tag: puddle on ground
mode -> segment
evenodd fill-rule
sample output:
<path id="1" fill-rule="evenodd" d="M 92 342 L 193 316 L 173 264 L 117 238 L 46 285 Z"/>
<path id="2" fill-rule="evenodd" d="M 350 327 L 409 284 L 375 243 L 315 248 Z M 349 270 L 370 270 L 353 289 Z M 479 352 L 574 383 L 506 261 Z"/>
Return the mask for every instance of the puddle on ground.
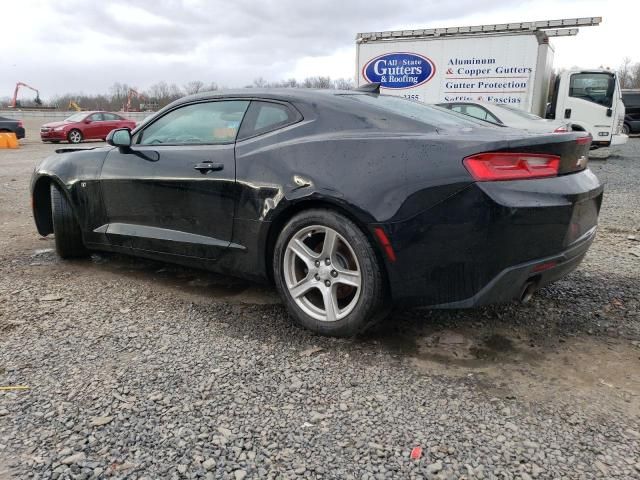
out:
<path id="1" fill-rule="evenodd" d="M 425 326 L 422 331 L 388 336 L 381 342 L 389 349 L 404 356 L 419 373 L 427 375 L 439 375 L 475 381 L 476 386 L 492 397 L 517 398 L 522 401 L 543 402 L 556 400 L 573 401 L 587 409 L 592 405 L 609 406 L 634 415 L 640 415 L 640 347 L 624 340 L 599 337 L 576 337 L 552 346 L 534 346 L 527 338 L 526 332 L 516 331 L 486 331 L 480 328 L 451 329 Z"/>

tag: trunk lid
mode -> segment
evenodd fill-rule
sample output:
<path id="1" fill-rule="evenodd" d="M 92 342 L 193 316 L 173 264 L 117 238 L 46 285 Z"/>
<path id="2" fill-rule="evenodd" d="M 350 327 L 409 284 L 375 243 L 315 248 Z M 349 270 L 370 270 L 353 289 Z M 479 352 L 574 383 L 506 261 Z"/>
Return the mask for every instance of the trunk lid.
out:
<path id="1" fill-rule="evenodd" d="M 560 157 L 559 175 L 567 174 L 582 171 L 587 167 L 588 159 L 588 155 L 592 139 L 590 135 L 583 132 L 571 132 L 567 133 L 559 133 L 544 135 L 534 135 L 509 141 L 507 147 L 500 149 L 494 151 L 499 152 L 506 152 L 540 154 L 556 155 Z"/>

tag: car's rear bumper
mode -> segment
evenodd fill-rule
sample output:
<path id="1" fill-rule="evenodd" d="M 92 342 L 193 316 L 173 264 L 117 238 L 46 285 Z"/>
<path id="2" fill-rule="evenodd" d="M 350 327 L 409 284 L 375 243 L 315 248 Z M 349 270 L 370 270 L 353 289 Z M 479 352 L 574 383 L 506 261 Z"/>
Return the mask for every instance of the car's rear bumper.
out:
<path id="1" fill-rule="evenodd" d="M 523 263 L 503 270 L 478 292 L 471 297 L 461 300 L 432 306 L 432 308 L 465 308 L 476 307 L 490 304 L 507 302 L 511 300 L 521 298 L 525 295 L 528 288 L 537 289 L 542 287 L 565 276 L 576 268 L 581 263 L 596 235 L 596 227 L 594 227 L 568 249 L 556 255 Z"/>
<path id="2" fill-rule="evenodd" d="M 21 127 L 17 127 L 15 132 L 16 134 L 17 139 L 21 139 L 25 138 L 25 128 Z"/>
<path id="3" fill-rule="evenodd" d="M 526 283 L 533 281 L 540 286 L 560 278 L 578 265 L 594 238 L 603 191 L 603 187 L 593 173 L 586 171 L 547 179 L 475 183 L 435 206 L 407 220 L 382 225 L 389 238 L 395 254 L 395 261 L 385 260 L 393 301 L 398 304 L 444 307 L 469 307 L 519 298 Z"/>

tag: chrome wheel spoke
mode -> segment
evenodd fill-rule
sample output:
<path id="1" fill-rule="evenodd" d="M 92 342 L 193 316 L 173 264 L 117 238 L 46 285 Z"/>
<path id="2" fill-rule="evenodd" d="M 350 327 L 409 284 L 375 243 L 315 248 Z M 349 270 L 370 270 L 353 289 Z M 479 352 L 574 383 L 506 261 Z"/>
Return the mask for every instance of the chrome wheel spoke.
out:
<path id="1" fill-rule="evenodd" d="M 293 239 L 288 248 L 289 248 L 306 264 L 309 269 L 318 257 L 318 255 L 305 245 L 303 241 L 299 239 Z"/>
<path id="2" fill-rule="evenodd" d="M 337 304 L 337 300 L 334 287 L 331 286 L 329 287 L 322 288 L 322 294 L 325 312 L 326 317 L 326 321 L 331 322 L 336 321 L 340 312 L 339 308 Z"/>
<path id="3" fill-rule="evenodd" d="M 335 256 L 338 240 L 337 234 L 334 230 L 327 228 L 325 231 L 325 236 L 321 256 L 323 258 L 329 258 L 334 263 Z"/>
<path id="4" fill-rule="evenodd" d="M 358 288 L 361 286 L 361 277 L 360 272 L 351 270 L 344 270 L 336 268 L 338 274 L 334 281 L 337 283 L 342 284 Z"/>
<path id="5" fill-rule="evenodd" d="M 313 282 L 311 276 L 308 276 L 303 279 L 296 285 L 289 289 L 292 297 L 296 299 L 308 293 L 312 289 L 317 287 Z"/>

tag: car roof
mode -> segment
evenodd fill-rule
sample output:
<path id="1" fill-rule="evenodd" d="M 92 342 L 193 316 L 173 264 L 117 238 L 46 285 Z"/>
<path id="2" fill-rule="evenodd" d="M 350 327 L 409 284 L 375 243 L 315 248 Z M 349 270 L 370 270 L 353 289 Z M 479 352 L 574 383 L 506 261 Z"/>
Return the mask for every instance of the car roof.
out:
<path id="1" fill-rule="evenodd" d="M 173 102 L 162 109 L 172 108 L 179 105 L 196 101 L 223 98 L 261 98 L 265 99 L 296 102 L 303 101 L 313 102 L 316 101 L 329 101 L 341 95 L 366 95 L 371 93 L 354 90 L 317 89 L 294 87 L 289 88 L 252 88 L 232 89 L 203 92 L 183 97 Z"/>
<path id="2" fill-rule="evenodd" d="M 324 96 L 348 94 L 364 94 L 368 93 L 354 90 L 318 89 L 294 87 L 289 88 L 249 88 L 220 90 L 197 93 L 180 99 L 186 101 L 191 101 L 195 99 L 203 99 L 220 97 L 224 96 L 235 97 L 255 97 L 279 99 L 296 99 L 315 98 Z"/>

